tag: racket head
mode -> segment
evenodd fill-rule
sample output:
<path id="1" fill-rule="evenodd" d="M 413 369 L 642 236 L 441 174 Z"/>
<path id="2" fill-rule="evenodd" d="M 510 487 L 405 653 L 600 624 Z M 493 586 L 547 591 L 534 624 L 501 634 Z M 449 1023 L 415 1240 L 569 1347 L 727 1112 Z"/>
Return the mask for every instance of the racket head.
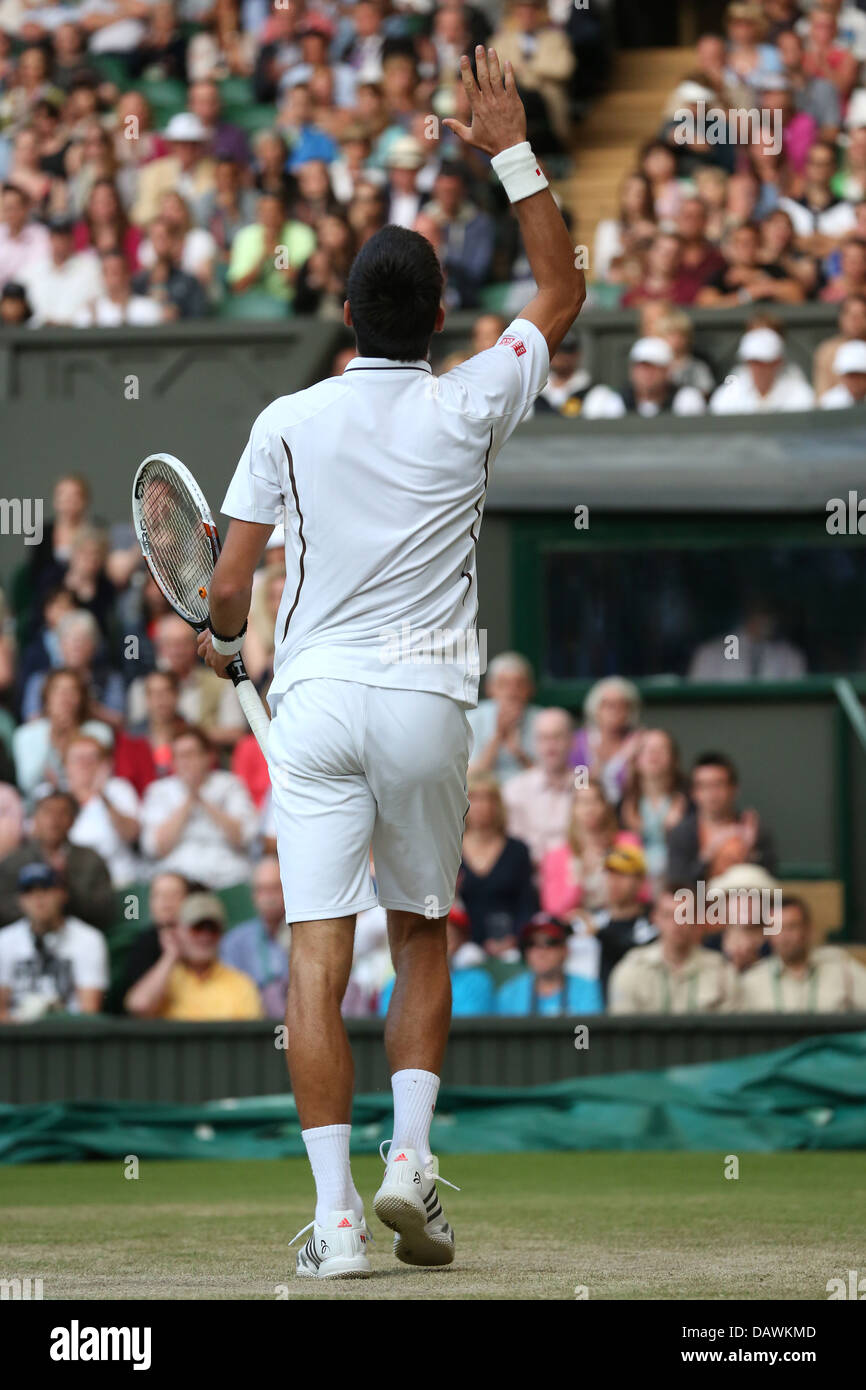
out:
<path id="1" fill-rule="evenodd" d="M 193 627 L 201 631 L 207 624 L 209 609 L 209 587 L 220 549 L 219 535 L 205 497 L 192 474 L 178 458 L 166 453 L 154 453 L 144 459 L 137 469 L 132 490 L 133 521 L 143 555 L 154 580 L 173 609 Z"/>

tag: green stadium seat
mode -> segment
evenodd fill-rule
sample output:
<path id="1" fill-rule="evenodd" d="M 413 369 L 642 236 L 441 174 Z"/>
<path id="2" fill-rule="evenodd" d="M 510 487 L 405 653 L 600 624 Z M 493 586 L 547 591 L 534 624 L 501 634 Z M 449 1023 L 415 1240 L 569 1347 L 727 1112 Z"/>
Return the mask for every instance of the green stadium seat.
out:
<path id="1" fill-rule="evenodd" d="M 245 882 L 226 889 L 218 890 L 217 895 L 223 904 L 228 918 L 228 929 L 256 915 L 250 884 Z"/>
<path id="2" fill-rule="evenodd" d="M 187 100 L 186 88 L 182 82 L 171 79 L 146 79 L 134 84 L 152 107 L 154 128 L 162 130 L 172 116 L 186 110 Z"/>
<path id="3" fill-rule="evenodd" d="M 507 317 L 506 303 L 512 287 L 510 282 L 490 284 L 482 288 L 479 295 L 480 305 L 487 312 L 500 314 Z"/>
<path id="4" fill-rule="evenodd" d="M 288 318 L 287 304 L 259 291 L 252 290 L 242 294 L 229 294 L 217 309 L 218 317 L 233 320 L 253 320 L 268 321 Z"/>
<path id="5" fill-rule="evenodd" d="M 273 127 L 276 120 L 276 113 L 274 108 L 270 106 L 251 105 L 246 107 L 233 104 L 223 111 L 224 120 L 233 123 L 251 135 Z"/>
<path id="6" fill-rule="evenodd" d="M 99 54 L 97 55 L 88 55 L 88 63 L 94 67 L 105 81 L 114 83 L 122 90 L 130 86 L 131 81 L 127 63 L 121 58 L 116 55 L 108 54 Z"/>
<path id="7" fill-rule="evenodd" d="M 232 76 L 224 79 L 218 83 L 223 109 L 231 106 L 243 108 L 254 104 L 254 95 L 249 78 Z"/>

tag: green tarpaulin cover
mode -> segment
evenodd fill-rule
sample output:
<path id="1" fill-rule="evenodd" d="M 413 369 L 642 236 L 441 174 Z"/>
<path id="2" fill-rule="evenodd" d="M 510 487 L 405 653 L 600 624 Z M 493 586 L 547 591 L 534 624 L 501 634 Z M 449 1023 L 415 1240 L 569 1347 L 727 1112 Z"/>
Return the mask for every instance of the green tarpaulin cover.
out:
<path id="1" fill-rule="evenodd" d="M 537 1088 L 442 1088 L 431 1137 L 437 1154 L 551 1150 L 626 1150 L 759 1151 L 866 1148 L 866 1032 L 819 1036 L 786 1048 L 731 1061 L 571 1080 Z M 193 1106 L 90 1101 L 22 1106 L 0 1105 L 0 1163 L 136 1156 L 155 1158 L 271 1158 L 304 1154 L 293 1098 L 282 1095 L 217 1101 Z M 353 1149 L 373 1153 L 382 1139 L 390 1139 L 391 1099 L 386 1093 L 359 1096 L 355 1099 Z"/>

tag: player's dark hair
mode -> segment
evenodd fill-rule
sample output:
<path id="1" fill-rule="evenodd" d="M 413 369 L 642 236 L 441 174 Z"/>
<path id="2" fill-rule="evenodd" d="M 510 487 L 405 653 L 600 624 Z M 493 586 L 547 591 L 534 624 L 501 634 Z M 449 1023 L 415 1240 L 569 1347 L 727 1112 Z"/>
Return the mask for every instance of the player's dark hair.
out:
<path id="1" fill-rule="evenodd" d="M 355 258 L 348 277 L 347 293 L 359 353 L 363 356 L 382 357 L 404 361 L 426 359 L 443 290 L 443 273 L 432 244 L 417 232 L 395 225 L 387 225 L 369 238 Z"/>
<path id="2" fill-rule="evenodd" d="M 738 785 L 739 780 L 736 767 L 732 760 L 725 754 L 714 751 L 707 751 L 696 758 L 692 767 L 693 774 L 700 767 L 720 767 L 726 771 L 732 785 Z"/>

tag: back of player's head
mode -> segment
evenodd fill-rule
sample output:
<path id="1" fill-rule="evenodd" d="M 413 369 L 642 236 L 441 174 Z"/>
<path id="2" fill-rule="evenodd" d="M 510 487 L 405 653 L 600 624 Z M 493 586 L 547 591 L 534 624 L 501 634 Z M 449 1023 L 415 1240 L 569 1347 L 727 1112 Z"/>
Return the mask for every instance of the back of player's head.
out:
<path id="1" fill-rule="evenodd" d="M 373 235 L 356 256 L 348 277 L 347 294 L 359 352 L 362 356 L 383 357 L 405 361 L 424 359 L 427 354 L 443 289 L 442 269 L 432 245 L 418 233 L 396 225 L 388 225 Z"/>

